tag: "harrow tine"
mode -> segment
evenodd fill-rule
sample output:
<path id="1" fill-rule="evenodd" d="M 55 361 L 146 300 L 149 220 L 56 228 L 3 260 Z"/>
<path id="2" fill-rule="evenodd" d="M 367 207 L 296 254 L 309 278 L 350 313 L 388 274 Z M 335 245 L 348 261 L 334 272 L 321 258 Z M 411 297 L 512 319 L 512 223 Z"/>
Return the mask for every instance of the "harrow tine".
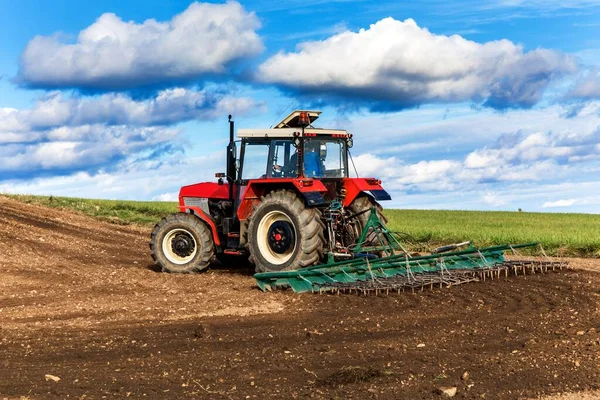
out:
<path id="1" fill-rule="evenodd" d="M 441 268 L 434 272 L 427 272 L 401 275 L 378 278 L 374 275 L 369 275 L 367 279 L 350 282 L 312 283 L 318 287 L 321 294 L 330 292 L 339 295 L 343 294 L 368 295 L 373 294 L 377 296 L 393 293 L 398 294 L 409 288 L 413 294 L 417 291 L 423 292 L 425 288 L 432 289 L 437 285 L 441 288 L 454 286 L 472 282 L 483 281 L 487 278 L 491 279 L 500 278 L 502 271 L 507 278 L 511 271 L 514 276 L 532 274 L 548 271 L 548 267 L 560 268 L 564 267 L 564 262 L 542 261 L 535 262 L 522 260 L 516 261 L 512 260 L 493 264 L 478 268 L 453 269 Z"/>

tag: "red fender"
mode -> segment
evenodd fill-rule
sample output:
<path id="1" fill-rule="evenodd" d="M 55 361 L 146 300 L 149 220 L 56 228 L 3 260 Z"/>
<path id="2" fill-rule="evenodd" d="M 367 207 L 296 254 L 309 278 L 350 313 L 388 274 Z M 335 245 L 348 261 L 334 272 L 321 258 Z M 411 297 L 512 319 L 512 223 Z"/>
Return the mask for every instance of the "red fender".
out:
<path id="1" fill-rule="evenodd" d="M 381 185 L 381 181 L 375 178 L 345 178 L 343 181 L 343 185 L 347 192 L 343 204 L 347 208 L 356 198 L 360 193 L 368 192 L 377 200 L 390 200 L 391 198 Z"/>
<path id="2" fill-rule="evenodd" d="M 243 192 L 241 201 L 237 211 L 237 215 L 240 221 L 247 219 L 252 212 L 255 205 L 260 203 L 262 196 L 270 190 L 286 188 L 287 189 L 296 190 L 299 194 L 305 197 L 309 196 L 313 193 L 319 195 L 327 192 L 327 189 L 321 181 L 317 179 L 305 178 L 270 178 L 266 179 L 249 180 L 248 184 Z"/>
<path id="3" fill-rule="evenodd" d="M 214 244 L 220 247 L 220 241 L 217 229 L 213 219 L 198 207 L 196 206 L 179 206 L 179 209 L 181 212 L 192 213 L 208 225 L 212 232 Z"/>

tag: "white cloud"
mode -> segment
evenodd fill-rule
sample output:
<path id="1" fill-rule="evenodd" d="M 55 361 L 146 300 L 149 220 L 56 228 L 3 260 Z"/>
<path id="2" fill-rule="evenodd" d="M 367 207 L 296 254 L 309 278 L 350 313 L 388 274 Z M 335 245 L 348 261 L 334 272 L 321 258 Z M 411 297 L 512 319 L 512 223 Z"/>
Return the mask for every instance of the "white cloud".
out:
<path id="1" fill-rule="evenodd" d="M 563 200 L 551 201 L 543 203 L 542 208 L 546 208 L 565 207 L 569 207 L 573 205 L 577 202 L 577 199 L 561 199 Z"/>
<path id="2" fill-rule="evenodd" d="M 167 193 L 163 193 L 155 196 L 150 200 L 155 201 L 161 201 L 168 202 L 177 201 L 178 199 L 178 192 L 171 192 Z"/>
<path id="3" fill-rule="evenodd" d="M 554 211 L 553 209 L 543 208 L 540 199 L 555 198 L 558 192 L 577 201 L 567 210 L 571 212 L 583 212 L 600 214 L 600 198 L 595 194 L 600 192 L 600 182 L 594 181 L 550 183 L 540 183 L 533 185 L 529 182 L 517 183 L 506 186 L 495 185 L 491 188 L 459 188 L 461 190 L 432 192 L 419 192 L 391 191 L 393 201 L 384 203 L 385 208 L 438 209 L 455 209 L 488 210 L 491 206 L 495 209 L 516 211 L 520 208 L 525 212 L 540 211 Z M 490 192 L 493 200 L 503 204 L 494 205 L 484 200 Z"/>
<path id="4" fill-rule="evenodd" d="M 78 172 L 63 176 L 43 177 L 32 179 L 16 179 L 4 181 L 0 181 L 0 193 L 30 194 L 115 199 L 126 199 L 143 200 L 154 199 L 160 201 L 176 200 L 179 188 L 184 185 L 202 181 L 214 179 L 214 172 L 221 169 L 220 165 L 224 165 L 223 152 L 216 152 L 205 156 L 182 158 L 178 156 L 168 157 L 162 162 L 158 163 L 152 160 L 138 161 L 126 160 L 119 163 L 114 171 L 86 172 Z M 182 171 L 194 171 L 193 177 L 182 175 Z"/>
<path id="5" fill-rule="evenodd" d="M 482 202 L 485 204 L 492 205 L 490 206 L 497 207 L 502 206 L 507 204 L 508 203 L 507 199 L 504 198 L 496 193 L 490 192 L 486 192 L 482 197 Z"/>
<path id="6" fill-rule="evenodd" d="M 146 100 L 134 100 L 124 94 L 114 93 L 90 97 L 66 97 L 58 92 L 52 92 L 39 99 L 31 109 L 20 110 L 11 108 L 0 108 L 0 142 L 9 141 L 8 137 L 1 137 L 2 133 L 28 132 L 63 126 L 66 127 L 93 124 L 147 126 L 172 124 L 190 120 L 209 120 L 229 114 L 240 115 L 252 109 L 264 109 L 264 105 L 246 97 L 235 97 L 205 90 L 198 91 L 182 88 L 174 88 L 161 91 L 154 97 Z M 25 139 L 17 135 L 10 141 L 21 141 Z"/>
<path id="7" fill-rule="evenodd" d="M 211 119 L 231 113 L 236 115 L 243 114 L 250 109 L 261 109 L 265 106 L 249 98 L 239 98 L 214 93 L 207 90 L 197 91 L 180 88 L 162 90 L 153 98 L 145 100 L 134 100 L 123 94 L 107 94 L 91 97 L 67 97 L 57 92 L 50 93 L 37 101 L 31 109 L 0 108 L 0 180 L 23 176 L 35 177 L 50 174 L 67 174 L 76 171 L 88 171 L 92 173 L 114 169 L 117 163 L 125 159 L 151 158 L 157 161 L 164 153 L 181 152 L 182 145 L 178 129 L 166 127 L 182 121 Z"/>
<path id="8" fill-rule="evenodd" d="M 399 161 L 393 157 L 387 159 L 383 159 L 368 153 L 364 153 L 353 158 L 353 161 L 360 176 L 366 177 L 381 176 L 393 176 L 397 174 L 397 168 Z"/>
<path id="9" fill-rule="evenodd" d="M 526 164 L 532 162 L 554 160 L 566 162 L 577 162 L 590 156 L 597 157 L 600 150 L 600 128 L 590 132 L 573 132 L 569 130 L 561 132 L 550 131 L 546 132 L 537 132 L 526 135 L 521 132 L 501 136 L 494 147 L 477 150 L 469 154 L 465 160 L 465 166 L 469 168 L 488 168 L 492 166 L 500 167 L 504 165 Z"/>
<path id="10" fill-rule="evenodd" d="M 596 99 L 600 98 L 600 68 L 595 67 L 590 69 L 585 73 L 580 76 L 566 96 L 570 98 L 584 100 Z"/>
<path id="11" fill-rule="evenodd" d="M 397 21 L 391 18 L 385 18 L 365 29 L 355 32 L 346 31 L 332 36 L 322 41 L 306 42 L 299 44 L 296 52 L 288 53 L 281 52 L 270 58 L 259 67 L 258 79 L 283 86 L 304 93 L 351 98 L 377 109 L 404 108 L 428 102 L 454 102 L 469 101 L 482 102 L 494 108 L 529 107 L 537 103 L 546 87 L 554 77 L 577 70 L 575 58 L 550 50 L 540 48 L 525 53 L 523 48 L 507 40 L 492 41 L 482 44 L 467 40 L 457 35 L 449 36 L 432 34 L 427 29 L 419 27 L 414 20 Z"/>
<path id="12" fill-rule="evenodd" d="M 458 190 L 484 188 L 491 182 L 503 183 L 530 182 L 542 182 L 553 179 L 562 179 L 579 171 L 580 175 L 600 173 L 600 128 L 588 133 L 566 131 L 525 134 L 521 132 L 501 136 L 493 147 L 473 150 L 460 160 L 451 159 L 425 160 L 412 163 L 403 161 L 395 157 L 383 158 L 370 153 L 363 153 L 356 157 L 358 169 L 364 175 L 379 177 L 393 190 L 411 190 L 420 192 Z M 482 200 L 489 205 L 503 205 L 486 192 Z"/>
<path id="13" fill-rule="evenodd" d="M 91 25 L 79 33 L 75 44 L 62 43 L 59 36 L 37 36 L 29 42 L 21 57 L 19 80 L 26 85 L 37 87 L 52 88 L 74 87 L 106 90 L 135 88 L 141 86 L 193 80 L 207 74 L 223 73 L 233 61 L 255 55 L 263 51 L 263 45 L 256 32 L 260 24 L 254 13 L 248 13 L 238 2 L 232 1 L 224 4 L 192 3 L 184 12 L 163 23 L 150 18 L 142 23 L 124 20 L 112 13 L 104 13 Z"/>
<path id="14" fill-rule="evenodd" d="M 71 172 L 75 170 L 93 171 L 115 167 L 115 163 L 128 157 L 143 157 L 157 158 L 159 154 L 151 155 L 156 151 L 167 153 L 174 150 L 173 144 L 178 139 L 179 129 L 156 127 L 137 127 L 122 125 L 109 127 L 102 125 L 84 125 L 76 127 L 63 127 L 34 133 L 35 140 L 28 143 L 18 143 L 0 144 L 0 180 L 29 173 L 32 177 L 49 171 L 60 172 Z"/>
<path id="15" fill-rule="evenodd" d="M 400 167 L 397 171 L 397 177 L 396 182 L 406 185 L 432 184 L 437 185 L 441 188 L 444 187 L 448 180 L 448 177 L 460 173 L 462 167 L 460 162 L 452 160 L 433 160 L 431 161 L 421 161 L 415 164 L 407 165 Z"/>

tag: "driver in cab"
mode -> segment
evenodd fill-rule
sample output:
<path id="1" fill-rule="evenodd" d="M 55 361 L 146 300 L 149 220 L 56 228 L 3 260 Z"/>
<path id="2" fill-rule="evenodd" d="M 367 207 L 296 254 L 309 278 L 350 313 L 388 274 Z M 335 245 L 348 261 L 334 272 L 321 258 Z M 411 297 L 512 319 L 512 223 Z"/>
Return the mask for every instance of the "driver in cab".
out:
<path id="1" fill-rule="evenodd" d="M 320 153 L 320 145 L 319 141 L 313 140 L 308 140 L 305 142 L 304 165 L 304 176 L 310 178 L 315 177 L 319 177 L 323 175 L 323 165 Z M 277 165 L 273 165 L 274 176 L 295 177 L 297 176 L 297 150 L 290 158 L 288 163 L 283 166 Z"/>

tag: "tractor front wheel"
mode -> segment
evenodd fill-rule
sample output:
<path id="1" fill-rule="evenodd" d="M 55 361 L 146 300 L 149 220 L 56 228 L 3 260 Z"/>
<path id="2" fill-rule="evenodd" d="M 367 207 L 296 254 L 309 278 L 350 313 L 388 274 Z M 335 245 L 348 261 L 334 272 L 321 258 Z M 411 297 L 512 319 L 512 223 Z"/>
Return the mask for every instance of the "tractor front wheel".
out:
<path id="1" fill-rule="evenodd" d="M 151 236 L 150 246 L 152 256 L 156 264 L 160 266 L 163 272 L 180 273 L 195 273 L 207 268 L 214 253 L 214 243 L 210 230 L 200 219 L 191 214 L 179 213 L 170 215 L 164 218 L 155 226 Z"/>
<path id="2" fill-rule="evenodd" d="M 263 197 L 261 202 L 257 205 L 249 219 L 248 230 L 248 248 L 250 255 L 250 260 L 255 266 L 257 272 L 285 271 L 308 266 L 318 263 L 322 257 L 325 240 L 323 223 L 320 219 L 320 210 L 313 208 L 307 208 L 304 203 L 294 192 L 286 190 L 276 190 Z"/>

